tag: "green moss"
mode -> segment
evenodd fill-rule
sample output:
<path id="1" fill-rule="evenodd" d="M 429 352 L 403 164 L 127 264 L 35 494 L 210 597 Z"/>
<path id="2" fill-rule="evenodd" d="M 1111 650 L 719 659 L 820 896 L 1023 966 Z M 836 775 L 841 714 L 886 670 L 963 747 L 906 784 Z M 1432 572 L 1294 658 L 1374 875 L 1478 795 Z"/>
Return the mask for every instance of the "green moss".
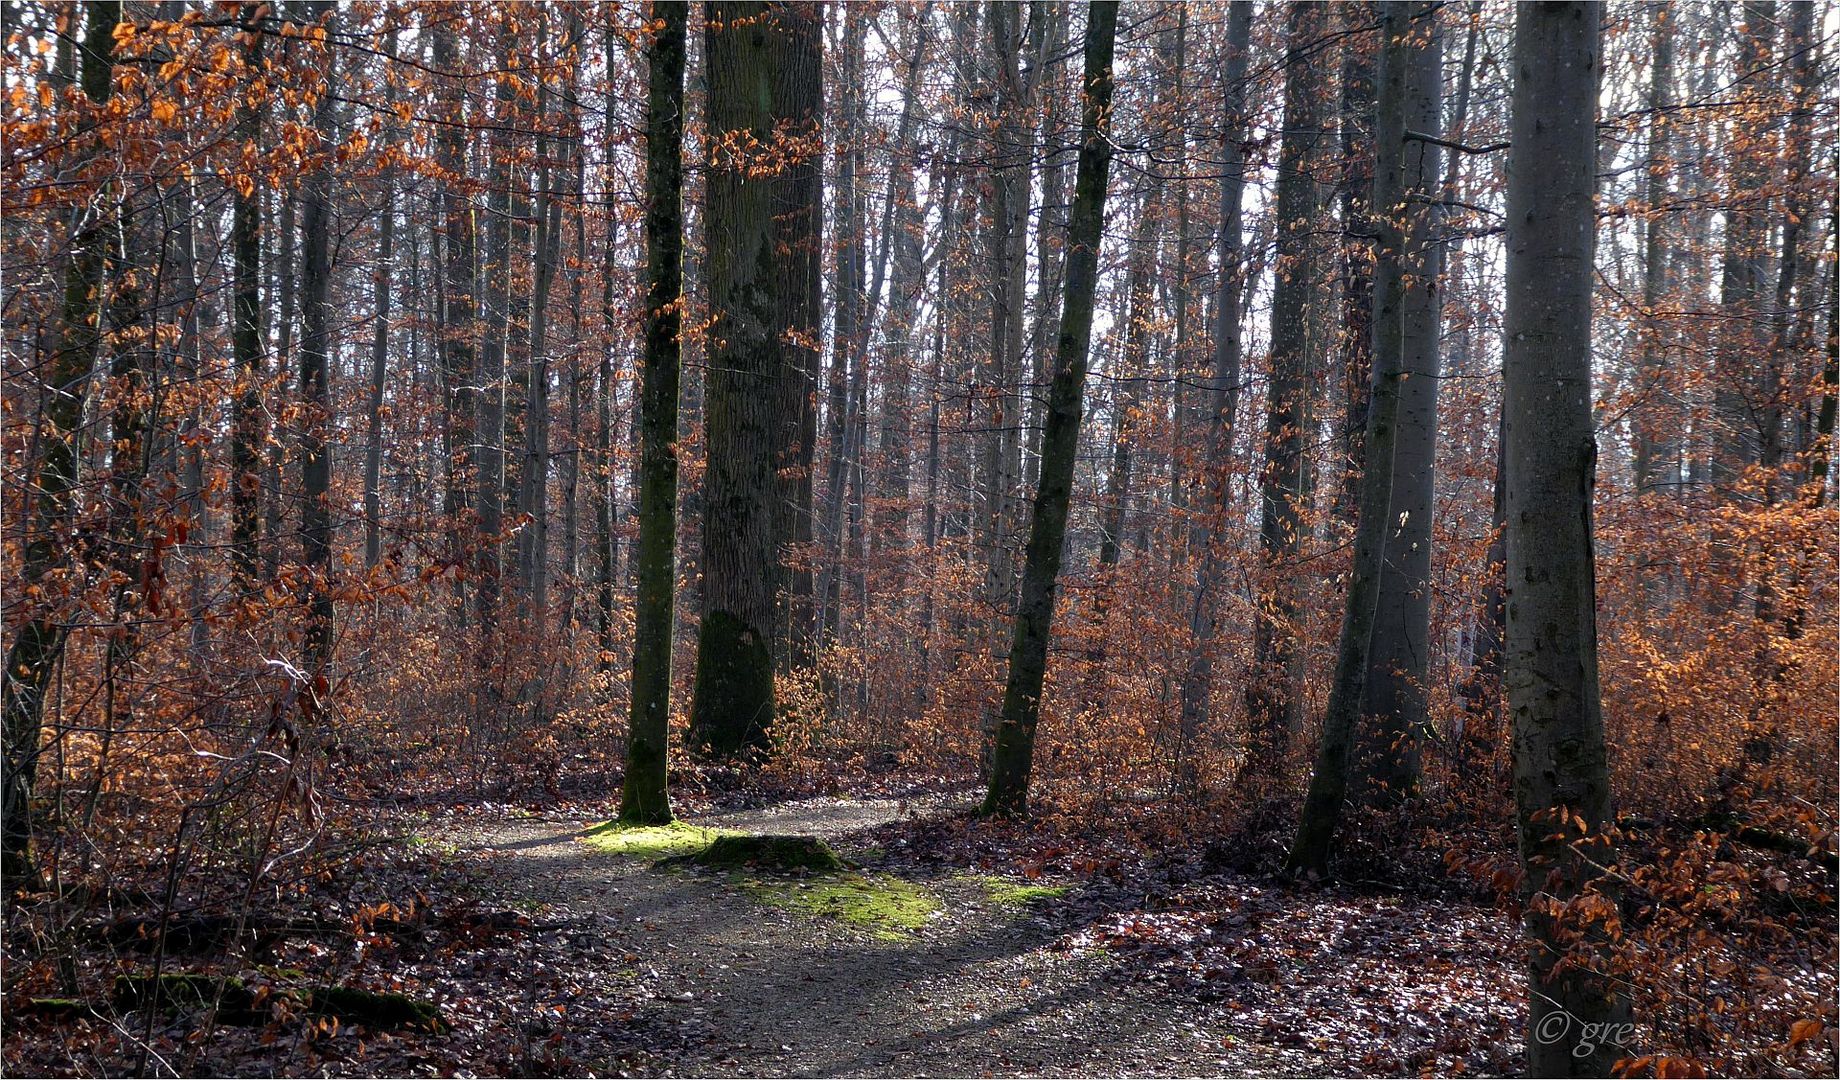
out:
<path id="1" fill-rule="evenodd" d="M 1016 907 L 1024 907 L 1037 902 L 1065 897 L 1071 889 L 1065 885 L 1042 885 L 1018 883 L 1001 877 L 980 875 L 964 875 L 983 886 L 991 900 L 999 904 Z"/>
<path id="2" fill-rule="evenodd" d="M 605 853 L 647 860 L 657 860 L 674 856 L 693 856 L 701 853 L 720 837 L 731 834 L 724 830 L 693 825 L 680 821 L 658 826 L 624 826 L 614 820 L 590 829 L 578 839 Z"/>
<path id="3" fill-rule="evenodd" d="M 693 858 L 698 865 L 716 868 L 746 868 L 777 872 L 802 872 L 835 873 L 847 869 L 847 864 L 823 841 L 815 837 L 795 835 L 759 835 L 731 833 L 717 837 Z"/>
<path id="4" fill-rule="evenodd" d="M 746 878 L 739 881 L 744 890 L 764 903 L 787 910 L 833 918 L 872 932 L 879 938 L 899 940 L 906 933 L 923 927 L 940 906 L 932 893 L 920 886 L 889 875 L 847 873 L 816 878 L 783 880 Z"/>

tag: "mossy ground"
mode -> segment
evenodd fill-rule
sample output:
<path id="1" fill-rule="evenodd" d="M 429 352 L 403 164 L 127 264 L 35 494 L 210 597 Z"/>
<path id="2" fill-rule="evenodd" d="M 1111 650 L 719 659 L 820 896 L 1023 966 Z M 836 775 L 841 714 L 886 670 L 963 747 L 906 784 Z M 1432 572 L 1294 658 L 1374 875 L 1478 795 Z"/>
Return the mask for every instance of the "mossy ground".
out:
<path id="1" fill-rule="evenodd" d="M 1006 906 L 1024 907 L 1037 902 L 1065 897 L 1071 889 L 1065 885 L 1042 885 L 1018 883 L 1005 878 L 983 875 L 965 875 L 969 880 L 974 880 L 983 886 L 992 901 Z"/>
<path id="2" fill-rule="evenodd" d="M 694 825 L 681 821 L 659 826 L 625 826 L 616 821 L 609 821 L 590 829 L 580 837 L 583 842 L 605 853 L 646 860 L 655 860 L 677 856 L 693 856 L 701 853 L 722 835 L 736 835 L 730 831 Z"/>
<path id="3" fill-rule="evenodd" d="M 890 875 L 850 873 L 791 879 L 748 877 L 737 879 L 742 889 L 767 905 L 793 911 L 833 918 L 871 932 L 879 938 L 897 940 L 922 927 L 941 906 L 935 896 L 926 888 Z"/>
<path id="4" fill-rule="evenodd" d="M 931 890 L 888 874 L 854 872 L 827 846 L 808 837 L 764 836 L 699 826 L 680 821 L 662 826 L 624 826 L 612 821 L 591 828 L 578 839 L 601 852 L 655 862 L 662 867 L 697 866 L 734 869 L 727 879 L 757 901 L 781 909 L 838 920 L 866 930 L 883 939 L 899 939 L 924 925 L 941 906 Z"/>

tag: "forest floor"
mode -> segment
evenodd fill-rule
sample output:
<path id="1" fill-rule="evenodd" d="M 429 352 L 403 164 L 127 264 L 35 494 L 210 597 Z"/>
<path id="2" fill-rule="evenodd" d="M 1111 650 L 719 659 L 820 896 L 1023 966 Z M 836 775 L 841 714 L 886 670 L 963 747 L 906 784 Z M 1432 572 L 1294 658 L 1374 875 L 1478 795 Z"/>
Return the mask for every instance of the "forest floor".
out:
<path id="1" fill-rule="evenodd" d="M 473 805 L 405 814 L 305 903 L 356 928 L 349 940 L 273 944 L 272 970 L 404 994 L 440 1006 L 444 1030 L 380 1032 L 358 1024 L 211 1025 L 202 1038 L 197 1015 L 152 1023 L 149 1074 L 296 1075 L 1248 1075 L 1499 1074 L 1517 1070 L 1524 1003 L 1513 923 L 1505 911 L 1430 888 L 1298 886 L 1224 866 L 1210 849 L 1160 850 L 1101 832 L 973 820 L 966 795 L 933 794 L 904 799 L 819 798 L 690 815 L 703 828 L 821 836 L 858 867 L 842 879 L 656 866 L 657 850 L 626 850 L 588 814 Z M 100 1045 L 141 1027 L 139 1013 L 95 1023 L 97 1044 L 18 1029 L 9 1033 L 9 1067 L 69 1076 L 115 1071 L 133 1044 Z"/>

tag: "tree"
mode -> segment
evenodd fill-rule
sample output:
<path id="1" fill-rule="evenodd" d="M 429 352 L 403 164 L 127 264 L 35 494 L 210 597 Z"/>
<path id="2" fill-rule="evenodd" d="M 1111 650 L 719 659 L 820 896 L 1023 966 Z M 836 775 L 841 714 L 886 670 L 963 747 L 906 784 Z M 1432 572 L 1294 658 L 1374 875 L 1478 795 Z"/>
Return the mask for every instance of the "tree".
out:
<path id="1" fill-rule="evenodd" d="M 1057 577 L 1062 558 L 1082 412 L 1111 148 L 1112 63 L 1117 15 L 1115 0 L 1098 0 L 1089 6 L 1084 56 L 1081 141 L 1068 233 L 1065 293 L 1043 441 L 1040 481 L 1033 509 L 1021 595 L 1016 614 L 1002 714 L 995 735 L 984 814 L 1017 815 L 1025 813 L 1053 614 Z"/>
<path id="2" fill-rule="evenodd" d="M 1375 153 L 1371 205 L 1376 212 L 1372 369 L 1353 563 L 1338 643 L 1336 667 L 1311 780 L 1286 868 L 1318 876 L 1326 871 L 1330 844 L 1346 796 L 1350 751 L 1366 689 L 1383 564 L 1392 495 L 1405 337 L 1404 313 L 1406 232 L 1398 211 L 1404 202 L 1407 97 L 1415 35 L 1407 3 L 1381 4 L 1380 53 L 1376 82 Z"/>
<path id="3" fill-rule="evenodd" d="M 1313 287 L 1308 277 L 1308 255 L 1315 209 L 1314 179 L 1307 169 L 1321 135 L 1318 108 L 1324 75 L 1310 51 L 1319 45 L 1328 10 L 1327 5 L 1300 3 L 1288 8 L 1285 50 L 1286 80 L 1277 185 L 1276 283 L 1271 308 L 1271 376 L 1267 395 L 1263 462 L 1260 473 L 1260 543 L 1265 579 L 1255 631 L 1255 670 L 1245 691 L 1254 731 L 1241 777 L 1250 780 L 1282 767 L 1292 736 L 1301 725 L 1301 675 L 1296 623 L 1301 609 L 1292 561 L 1303 543 L 1307 462 L 1305 453 L 1311 385 L 1306 356 L 1306 310 Z"/>
<path id="4" fill-rule="evenodd" d="M 1509 594 L 1503 675 L 1513 727 L 1514 784 L 1530 958 L 1528 1073 L 1541 1076 L 1604 1076 L 1622 1054 L 1617 1035 L 1628 1014 L 1623 992 L 1602 968 L 1604 940 L 1615 923 L 1615 906 L 1603 893 L 1614 854 L 1606 831 L 1613 821 L 1598 679 L 1592 510 L 1596 449 L 1591 404 L 1591 302 L 1595 245 L 1596 104 L 1601 66 L 1600 5 L 1585 3 L 1524 4 L 1516 12 L 1507 203 L 1507 268 L 1504 322 L 1504 408 L 1507 424 L 1506 554 Z"/>
<path id="5" fill-rule="evenodd" d="M 1429 670 L 1432 533 L 1441 370 L 1440 351 L 1444 238 L 1436 234 L 1441 218 L 1434 205 L 1442 196 L 1442 152 L 1434 141 L 1441 133 L 1443 59 L 1437 6 L 1410 8 L 1410 49 L 1407 55 L 1402 190 L 1397 207 L 1378 210 L 1404 218 L 1400 250 L 1399 334 L 1387 346 L 1398 348 L 1397 416 L 1391 456 L 1366 462 L 1366 470 L 1390 469 L 1390 508 L 1385 512 L 1386 532 L 1356 752 L 1357 795 L 1367 802 L 1390 803 L 1414 793 L 1419 779 L 1418 741 L 1430 723 L 1427 700 Z"/>
<path id="6" fill-rule="evenodd" d="M 314 105 L 313 124 L 321 153 L 320 164 L 305 177 L 300 294 L 303 320 L 300 348 L 300 396 L 306 412 L 301 441 L 302 508 L 301 513 L 303 563 L 311 572 L 306 586 L 308 617 L 305 651 L 307 672 L 317 680 L 327 679 L 333 640 L 333 606 L 331 592 L 333 528 L 330 501 L 331 459 L 327 438 L 333 422 L 329 380 L 332 329 L 329 296 L 331 281 L 331 156 L 336 143 L 333 84 L 333 54 L 327 49 L 327 84 Z M 326 30 L 335 10 L 333 0 L 309 0 L 306 11 L 312 20 Z"/>
<path id="7" fill-rule="evenodd" d="M 676 527 L 677 423 L 682 291 L 683 106 L 688 4 L 668 1 L 654 4 L 653 15 L 658 25 L 651 41 L 646 124 L 646 286 L 645 336 L 640 405 L 640 506 L 631 717 L 619 820 L 633 824 L 660 824 L 672 820 L 667 785 Z"/>
<path id="8" fill-rule="evenodd" d="M 1192 782 L 1189 750 L 1207 720 L 1212 683 L 1213 650 L 1220 623 L 1219 548 L 1224 539 L 1232 449 L 1241 388 L 1242 338 L 1240 299 L 1244 276 L 1243 199 L 1246 169 L 1245 144 L 1249 128 L 1246 79 L 1253 13 L 1251 0 L 1234 0 L 1229 10 L 1228 34 L 1223 65 L 1220 231 L 1212 369 L 1208 387 L 1205 459 L 1198 512 L 1207 532 L 1196 546 L 1200 551 L 1190 615 L 1191 650 L 1182 688 L 1180 731 L 1183 778 Z"/>
<path id="9" fill-rule="evenodd" d="M 258 567 L 262 484 L 261 469 L 267 430 L 262 418 L 261 380 L 265 353 L 261 299 L 262 226 L 259 177 L 241 176 L 232 181 L 236 189 L 232 212 L 231 241 L 234 270 L 232 307 L 232 345 L 237 382 L 232 408 L 230 541 L 236 572 L 245 590 L 254 583 Z M 262 110 L 257 103 L 246 99 L 238 104 L 239 134 L 250 148 L 260 142 Z M 248 69 L 260 69 L 262 34 L 251 32 L 241 58 Z"/>
<path id="10" fill-rule="evenodd" d="M 106 211 L 92 215 L 74 239 L 66 273 L 57 347 L 47 381 L 48 401 L 37 471 L 37 505 L 34 512 L 34 533 L 24 550 L 22 580 L 37 585 L 58 557 L 80 465 L 75 438 L 82 411 L 83 384 L 95 366 L 102 343 L 100 319 L 105 257 L 111 240 L 110 215 Z M 30 852 L 32 795 L 42 728 L 44 701 L 52 671 L 64 645 L 66 627 L 46 600 L 15 631 L 4 669 L 3 772 L 0 783 L 0 873 L 12 886 L 37 880 Z M 110 0 L 87 4 L 80 87 L 93 106 L 105 106 L 111 97 L 114 69 L 114 33 L 121 17 L 121 4 Z M 105 209 L 113 195 L 105 190 L 100 199 Z"/>
<path id="11" fill-rule="evenodd" d="M 722 756 L 766 748 L 766 732 L 774 716 L 773 632 L 780 551 L 775 525 L 777 440 L 786 433 L 776 389 L 787 371 L 773 281 L 780 268 L 775 253 L 772 199 L 780 159 L 772 107 L 776 25 L 774 8 L 757 0 L 719 0 L 706 6 L 705 53 L 708 86 L 707 277 L 711 314 L 707 384 L 705 510 L 702 523 L 703 603 L 690 721 L 692 742 Z"/>

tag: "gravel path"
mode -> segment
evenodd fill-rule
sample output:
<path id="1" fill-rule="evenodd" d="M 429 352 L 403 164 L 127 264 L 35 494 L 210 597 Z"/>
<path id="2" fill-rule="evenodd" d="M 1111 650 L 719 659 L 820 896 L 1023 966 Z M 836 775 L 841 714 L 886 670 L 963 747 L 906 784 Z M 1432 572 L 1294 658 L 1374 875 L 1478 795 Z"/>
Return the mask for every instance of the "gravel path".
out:
<path id="1" fill-rule="evenodd" d="M 1194 1004 L 1107 976 L 1116 961 L 1102 952 L 1054 948 L 1068 928 L 1026 908 L 993 902 L 983 882 L 953 876 L 922 882 L 937 895 L 943 908 L 924 928 L 894 941 L 831 919 L 771 908 L 715 877 L 651 870 L 645 862 L 598 852 L 575 839 L 591 821 L 474 821 L 444 838 L 463 850 L 491 856 L 484 888 L 493 900 L 537 907 L 542 920 L 603 929 L 571 938 L 572 947 L 606 954 L 612 977 L 644 979 L 652 995 L 604 1019 L 573 1014 L 571 1023 L 621 1024 L 649 1056 L 620 1067 L 660 1075 L 1293 1075 L 1316 1070 L 1296 1051 L 1261 1045 L 1232 1030 L 1230 1016 L 1196 1016 Z M 702 818 L 699 825 L 824 836 L 848 855 L 853 835 L 900 817 L 942 812 L 945 804 L 824 799 Z"/>

